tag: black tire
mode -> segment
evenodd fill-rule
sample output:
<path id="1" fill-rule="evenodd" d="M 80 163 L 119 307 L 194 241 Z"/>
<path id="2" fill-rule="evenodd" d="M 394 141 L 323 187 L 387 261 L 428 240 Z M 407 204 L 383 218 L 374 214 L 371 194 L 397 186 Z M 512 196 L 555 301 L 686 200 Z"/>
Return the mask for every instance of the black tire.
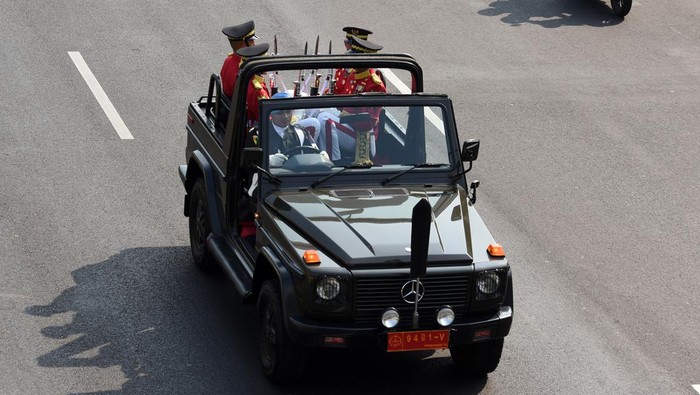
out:
<path id="1" fill-rule="evenodd" d="M 194 262 L 198 268 L 204 271 L 210 271 L 214 265 L 211 254 L 207 247 L 206 242 L 208 236 L 211 232 L 209 213 L 206 196 L 206 190 L 204 185 L 204 181 L 200 178 L 195 183 L 190 194 L 189 221 L 189 229 L 191 249 Z"/>
<path id="2" fill-rule="evenodd" d="M 262 286 L 257 305 L 258 315 L 258 338 L 260 357 L 264 373 L 273 384 L 285 383 L 300 379 L 305 370 L 307 362 L 307 351 L 302 347 L 298 346 L 291 341 L 286 330 L 278 282 L 274 280 L 266 280 Z"/>
<path id="3" fill-rule="evenodd" d="M 462 372 L 474 377 L 482 377 L 494 371 L 499 364 L 504 342 L 503 338 L 494 340 L 458 346 L 450 347 L 450 352 L 454 365 Z"/>
<path id="4" fill-rule="evenodd" d="M 622 17 L 626 16 L 630 12 L 632 5 L 632 0 L 611 0 L 612 9 L 615 15 Z"/>

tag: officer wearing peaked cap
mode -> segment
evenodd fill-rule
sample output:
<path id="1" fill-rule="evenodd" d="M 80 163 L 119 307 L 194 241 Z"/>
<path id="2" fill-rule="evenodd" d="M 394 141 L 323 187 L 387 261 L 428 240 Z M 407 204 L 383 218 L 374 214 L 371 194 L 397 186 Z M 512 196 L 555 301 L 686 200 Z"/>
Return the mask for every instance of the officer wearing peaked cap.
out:
<path id="1" fill-rule="evenodd" d="M 269 92 L 264 79 L 263 75 L 255 75 L 250 81 L 248 87 L 246 97 L 248 127 L 254 126 L 259 120 L 259 100 L 269 98 Z M 239 49 L 235 52 L 241 59 L 241 63 L 245 62 L 249 57 L 261 56 L 265 55 L 268 51 L 270 47 L 268 43 L 264 43 Z"/>
<path id="2" fill-rule="evenodd" d="M 347 79 L 345 93 L 352 94 L 366 92 L 385 92 L 386 90 L 383 82 L 377 71 L 373 69 L 354 69 Z M 357 37 L 352 37 L 350 41 L 351 43 L 351 50 L 355 53 L 365 54 L 372 53 L 376 53 L 382 49 L 382 46 Z"/>
<path id="3" fill-rule="evenodd" d="M 319 148 L 330 152 L 332 161 L 340 159 L 342 151 L 351 151 L 356 145 L 356 131 L 369 131 L 373 138 L 369 138 L 370 156 L 374 156 L 376 151 L 375 143 L 378 136 L 379 117 L 381 112 L 381 107 L 349 107 L 340 109 L 342 114 L 335 114 L 331 112 L 325 112 L 318 115 L 321 129 L 318 140 Z M 375 70 L 370 68 L 352 70 L 345 94 L 358 94 L 368 92 L 378 92 L 385 93 L 386 89 L 382 80 Z M 382 49 L 382 46 L 356 37 L 351 37 L 351 50 L 356 53 L 375 53 Z M 347 124 L 341 123 L 339 115 L 356 113 L 367 113 L 371 116 L 369 122 L 364 122 Z"/>
<path id="4" fill-rule="evenodd" d="M 351 53 L 355 52 L 351 49 L 352 37 L 358 37 L 366 40 L 371 33 L 373 32 L 362 28 L 349 26 L 341 29 L 346 33 L 344 41 L 346 53 Z M 335 81 L 334 90 L 334 94 L 347 94 L 347 83 L 352 73 L 352 69 L 339 68 L 335 71 L 334 80 Z"/>
<path id="5" fill-rule="evenodd" d="M 251 20 L 238 25 L 223 28 L 222 31 L 230 40 L 239 41 L 244 41 L 250 39 L 259 39 L 255 34 L 255 26 L 254 21 Z"/>
<path id="6" fill-rule="evenodd" d="M 222 84 L 222 90 L 226 96 L 231 97 L 240 65 L 241 61 L 240 57 L 235 52 L 239 49 L 254 45 L 258 38 L 255 33 L 255 26 L 254 21 L 249 21 L 238 25 L 222 28 L 223 34 L 227 36 L 234 52 L 229 54 L 225 60 L 220 73 Z"/>
<path id="7" fill-rule="evenodd" d="M 357 37 L 364 40 L 367 40 L 370 34 L 374 33 L 366 29 L 355 27 L 344 27 L 342 31 L 346 32 L 346 36 L 344 41 L 348 52 L 350 49 L 350 45 L 352 37 Z"/>

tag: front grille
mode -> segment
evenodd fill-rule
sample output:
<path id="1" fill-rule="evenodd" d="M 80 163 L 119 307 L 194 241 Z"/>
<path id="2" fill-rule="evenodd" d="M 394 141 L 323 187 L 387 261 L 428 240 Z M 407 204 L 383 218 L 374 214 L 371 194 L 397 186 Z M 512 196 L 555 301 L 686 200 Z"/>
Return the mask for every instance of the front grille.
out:
<path id="1" fill-rule="evenodd" d="M 386 308 L 393 307 L 399 311 L 401 318 L 400 327 L 405 327 L 411 325 L 414 308 L 414 304 L 408 304 L 402 299 L 401 290 L 405 283 L 413 279 L 407 276 L 400 276 L 373 278 L 356 277 L 354 291 L 354 321 L 363 324 L 378 324 L 382 313 Z M 422 327 L 430 327 L 435 325 L 435 313 L 438 308 L 445 305 L 451 306 L 455 312 L 457 319 L 461 317 L 468 305 L 470 285 L 470 277 L 467 273 L 456 274 L 430 275 L 420 279 L 425 289 L 425 294 L 419 305 L 420 323 Z"/>

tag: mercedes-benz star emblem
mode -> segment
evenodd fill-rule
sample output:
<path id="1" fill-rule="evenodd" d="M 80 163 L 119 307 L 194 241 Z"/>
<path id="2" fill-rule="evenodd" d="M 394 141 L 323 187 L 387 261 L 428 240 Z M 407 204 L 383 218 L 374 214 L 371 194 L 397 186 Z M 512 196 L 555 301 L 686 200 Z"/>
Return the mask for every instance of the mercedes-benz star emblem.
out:
<path id="1" fill-rule="evenodd" d="M 406 303 L 410 304 L 414 304 L 422 299 L 425 293 L 424 285 L 418 280 L 411 280 L 406 283 L 402 286 L 401 293 L 402 298 Z"/>

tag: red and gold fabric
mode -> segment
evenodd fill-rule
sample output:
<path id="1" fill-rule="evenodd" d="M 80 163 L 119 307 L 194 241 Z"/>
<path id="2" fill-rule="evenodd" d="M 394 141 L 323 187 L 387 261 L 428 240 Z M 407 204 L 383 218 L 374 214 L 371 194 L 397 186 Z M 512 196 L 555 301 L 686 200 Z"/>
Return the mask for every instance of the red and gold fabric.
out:
<path id="1" fill-rule="evenodd" d="M 352 79 L 347 87 L 349 94 L 357 94 L 367 92 L 380 92 L 385 93 L 386 89 L 381 79 L 372 68 L 359 73 L 355 72 Z M 350 125 L 356 130 L 366 130 L 373 129 L 375 133 L 375 140 L 378 136 L 378 122 L 381 111 L 381 107 L 349 107 L 339 109 L 349 114 L 356 113 L 361 113 L 365 112 L 369 113 L 371 120 L 371 125 L 362 124 Z"/>
<path id="2" fill-rule="evenodd" d="M 334 94 L 349 94 L 348 88 L 351 82 L 354 78 L 354 69 L 349 69 L 344 68 L 340 69 L 336 69 L 334 78 L 335 82 L 334 90 Z"/>
<path id="3" fill-rule="evenodd" d="M 247 117 L 248 123 L 257 122 L 259 121 L 259 100 L 270 98 L 268 89 L 265 83 L 264 77 L 257 75 L 250 81 L 248 88 L 246 101 L 247 109 Z"/>
<path id="4" fill-rule="evenodd" d="M 241 60 L 240 56 L 234 53 L 230 53 L 225 60 L 222 67 L 220 74 L 221 79 L 222 83 L 222 90 L 229 98 L 232 96 L 238 72 L 239 72 Z"/>

